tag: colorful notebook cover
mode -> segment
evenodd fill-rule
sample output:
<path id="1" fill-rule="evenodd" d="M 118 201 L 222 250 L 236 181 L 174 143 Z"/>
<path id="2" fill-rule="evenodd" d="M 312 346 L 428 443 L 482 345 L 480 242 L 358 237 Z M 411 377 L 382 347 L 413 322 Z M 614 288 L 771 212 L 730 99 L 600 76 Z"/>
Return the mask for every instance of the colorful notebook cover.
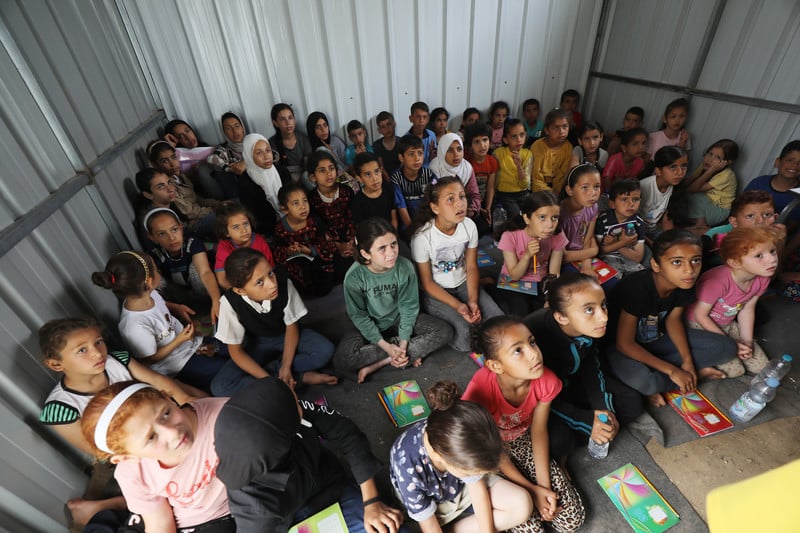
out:
<path id="1" fill-rule="evenodd" d="M 477 256 L 478 267 L 485 267 L 492 266 L 496 264 L 495 260 L 483 250 L 479 249 Z"/>
<path id="2" fill-rule="evenodd" d="M 386 387 L 377 394 L 391 420 L 396 427 L 403 427 L 426 418 L 430 415 L 430 409 L 416 380 L 406 380 Z"/>
<path id="3" fill-rule="evenodd" d="M 519 280 L 514 281 L 507 275 L 500 274 L 498 277 L 497 288 L 535 296 L 538 295 L 538 283 L 536 282 Z"/>
<path id="4" fill-rule="evenodd" d="M 597 258 L 593 258 L 592 263 L 592 267 L 594 271 L 598 276 L 598 280 L 601 284 L 616 276 L 618 272 L 617 270 L 602 260 Z M 580 262 L 573 262 L 572 264 L 576 269 L 580 271 L 581 266 Z"/>
<path id="5" fill-rule="evenodd" d="M 636 533 L 659 533 L 665 531 L 680 521 L 679 517 L 675 511 L 636 466 L 630 463 L 599 479 L 598 483 Z"/>
<path id="6" fill-rule="evenodd" d="M 350 533 L 346 525 L 341 508 L 338 502 L 337 502 L 292 527 L 288 533 Z"/>
<path id="7" fill-rule="evenodd" d="M 672 408 L 702 437 L 726 430 L 734 426 L 730 419 L 705 397 L 700 391 L 698 390 L 685 395 L 674 392 L 664 393 L 664 397 Z"/>
<path id="8" fill-rule="evenodd" d="M 470 359 L 479 367 L 481 367 L 485 366 L 485 355 L 474 352 L 471 352 L 469 355 Z"/>

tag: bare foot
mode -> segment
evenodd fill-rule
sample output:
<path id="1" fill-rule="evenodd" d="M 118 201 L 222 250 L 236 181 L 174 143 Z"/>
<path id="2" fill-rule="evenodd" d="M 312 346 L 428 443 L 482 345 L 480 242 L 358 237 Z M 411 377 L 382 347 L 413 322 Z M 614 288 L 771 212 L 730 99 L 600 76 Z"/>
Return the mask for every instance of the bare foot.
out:
<path id="1" fill-rule="evenodd" d="M 361 368 L 358 373 L 357 377 L 357 381 L 359 384 L 364 382 L 368 376 L 376 371 L 381 368 L 391 363 L 391 357 L 387 357 L 371 364 Z"/>
<path id="2" fill-rule="evenodd" d="M 93 516 L 108 507 L 104 504 L 106 500 L 86 500 L 79 498 L 68 500 L 66 504 L 72 516 L 73 522 L 77 525 L 85 526 Z"/>
<path id="3" fill-rule="evenodd" d="M 698 378 L 709 379 L 723 379 L 727 377 L 725 373 L 713 367 L 705 367 L 707 368 L 702 368 L 697 371 Z"/>
<path id="4" fill-rule="evenodd" d="M 651 406 L 660 407 L 666 405 L 666 402 L 661 394 L 662 393 L 655 393 L 646 397 Z"/>
<path id="5" fill-rule="evenodd" d="M 414 367 L 420 367 L 423 363 L 423 359 L 421 358 L 416 358 L 418 359 L 414 359 L 411 364 Z"/>
<path id="6" fill-rule="evenodd" d="M 304 384 L 310 385 L 321 384 L 334 385 L 338 383 L 338 378 L 334 376 L 327 374 L 315 371 L 308 371 L 303 374 L 302 380 Z"/>

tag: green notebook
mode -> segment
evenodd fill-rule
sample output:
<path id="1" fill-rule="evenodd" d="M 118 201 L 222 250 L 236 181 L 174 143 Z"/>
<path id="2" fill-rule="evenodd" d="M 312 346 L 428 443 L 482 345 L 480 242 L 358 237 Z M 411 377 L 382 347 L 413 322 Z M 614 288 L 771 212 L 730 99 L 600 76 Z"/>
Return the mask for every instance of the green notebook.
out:
<path id="1" fill-rule="evenodd" d="M 406 380 L 386 387 L 377 395 L 395 427 L 403 427 L 424 419 L 430 415 L 430 409 L 416 380 Z"/>
<path id="2" fill-rule="evenodd" d="M 620 512 L 636 533 L 659 533 L 665 531 L 679 522 L 680 518 L 671 506 L 635 465 L 628 464 L 599 479 L 598 482 Z"/>
<path id="3" fill-rule="evenodd" d="M 339 503 L 337 502 L 292 527 L 288 533 L 349 533 Z"/>

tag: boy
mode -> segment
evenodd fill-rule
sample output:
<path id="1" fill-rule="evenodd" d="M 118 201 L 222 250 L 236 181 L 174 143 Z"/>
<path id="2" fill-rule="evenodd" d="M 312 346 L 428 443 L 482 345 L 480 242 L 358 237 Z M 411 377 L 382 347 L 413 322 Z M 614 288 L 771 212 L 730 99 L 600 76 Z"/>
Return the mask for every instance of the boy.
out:
<path id="1" fill-rule="evenodd" d="M 421 139 L 423 147 L 424 157 L 422 166 L 427 169 L 430 163 L 436 156 L 436 152 L 437 146 L 435 133 L 426 127 L 429 121 L 429 108 L 426 103 L 419 101 L 412 104 L 409 119 L 412 124 L 412 126 L 406 135 L 413 135 Z"/>
<path id="2" fill-rule="evenodd" d="M 619 137 L 619 151 L 610 156 L 603 170 L 603 192 L 608 191 L 615 181 L 623 179 L 637 179 L 644 168 L 645 147 L 648 135 L 645 129 L 639 128 L 632 128 L 621 133 Z"/>
<path id="3" fill-rule="evenodd" d="M 401 166 L 397 154 L 397 149 L 396 145 L 397 139 L 395 130 L 396 124 L 395 120 L 392 114 L 386 111 L 381 111 L 376 118 L 377 130 L 384 136 L 376 140 L 373 146 L 373 152 L 377 155 L 383 174 L 383 178 L 388 182 L 391 174 Z M 359 172 L 355 171 L 356 175 Z"/>
<path id="4" fill-rule="evenodd" d="M 583 123 L 582 114 L 578 110 L 580 95 L 575 89 L 568 89 L 562 93 L 559 106 L 562 109 L 567 110 L 570 114 L 570 123 L 571 131 L 577 135 L 577 131 L 580 129 Z M 572 139 L 569 140 L 574 146 L 578 144 L 576 136 L 574 143 Z"/>
<path id="5" fill-rule="evenodd" d="M 464 143 L 466 150 L 466 158 L 473 166 L 483 206 L 482 211 L 488 222 L 491 223 L 491 214 L 495 191 L 495 180 L 499 165 L 497 159 L 489 153 L 491 138 L 491 130 L 488 124 L 482 123 L 477 123 L 466 129 Z"/>
<path id="6" fill-rule="evenodd" d="M 357 120 L 351 120 L 347 125 L 348 138 L 353 144 L 347 146 L 345 152 L 345 164 L 349 167 L 351 167 L 356 154 L 366 152 L 373 152 L 373 147 L 367 141 L 367 135 L 365 125 Z"/>
<path id="7" fill-rule="evenodd" d="M 462 119 L 459 131 L 463 139 L 466 129 L 480 121 L 480 112 L 477 108 L 473 107 L 467 107 L 462 114 Z"/>
<path id="8" fill-rule="evenodd" d="M 633 178 L 614 182 L 609 193 L 609 204 L 610 208 L 599 215 L 595 227 L 595 235 L 599 245 L 602 259 L 622 274 L 639 271 L 645 268 L 641 263 L 644 257 L 644 242 L 645 238 L 644 223 L 637 214 L 641 198 L 641 192 L 639 182 Z"/>
<path id="9" fill-rule="evenodd" d="M 533 142 L 542 136 L 543 132 L 543 121 L 539 119 L 540 109 L 540 105 L 538 99 L 531 98 L 524 101 L 522 108 L 523 110 L 523 123 L 525 127 L 527 139 L 526 138 L 525 147 L 530 148 Z"/>
<path id="10" fill-rule="evenodd" d="M 609 155 L 619 152 L 621 137 L 623 132 L 638 128 L 642 128 L 645 112 L 640 106 L 633 106 L 628 109 L 625 114 L 623 120 L 623 126 L 621 130 L 617 130 L 613 132 L 608 132 L 604 133 L 604 142 Z"/>
<path id="11" fill-rule="evenodd" d="M 345 258 L 352 258 L 353 250 L 353 241 L 355 234 L 351 210 L 351 204 L 354 194 L 351 188 L 337 182 L 338 172 L 335 159 L 329 151 L 321 150 L 312 153 L 309 157 L 307 165 L 308 178 L 316 187 L 315 191 L 309 192 L 308 196 L 312 209 L 326 225 L 329 233 L 333 238 L 340 257 Z"/>
<path id="12" fill-rule="evenodd" d="M 398 155 L 401 166 L 391 177 L 391 181 L 396 187 L 395 197 L 398 210 L 398 214 L 403 227 L 407 227 L 419 206 L 422 200 L 424 192 L 431 179 L 436 177 L 434 173 L 424 165 L 425 155 L 423 140 L 412 134 L 407 134 L 398 141 Z"/>
<path id="13" fill-rule="evenodd" d="M 356 193 L 351 203 L 351 209 L 353 216 L 353 223 L 356 227 L 362 221 L 372 217 L 378 217 L 386 219 L 397 229 L 398 227 L 397 210 L 391 185 L 383 186 L 382 170 L 378 158 L 375 154 L 364 153 L 357 155 L 353 164 L 354 172 L 362 186 L 360 191 Z"/>

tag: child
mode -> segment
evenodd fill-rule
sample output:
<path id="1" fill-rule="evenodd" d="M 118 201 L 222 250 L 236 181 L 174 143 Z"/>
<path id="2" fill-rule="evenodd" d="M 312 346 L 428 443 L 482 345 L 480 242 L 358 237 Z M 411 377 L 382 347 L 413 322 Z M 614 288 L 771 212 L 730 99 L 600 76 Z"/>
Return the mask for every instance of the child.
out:
<path id="1" fill-rule="evenodd" d="M 200 197 L 196 194 L 192 183 L 180 173 L 180 164 L 174 148 L 164 140 L 157 140 L 149 144 L 146 151 L 152 167 L 170 176 L 176 192 L 173 202 L 179 213 L 186 218 L 188 227 L 197 237 L 207 241 L 213 241 L 213 230 L 215 223 L 213 208 L 217 207 L 220 203 L 219 201 Z"/>
<path id="2" fill-rule="evenodd" d="M 544 366 L 541 352 L 530 330 L 519 319 L 503 316 L 487 321 L 476 330 L 473 336 L 473 349 L 485 357 L 485 366 L 477 371 L 468 384 L 463 399 L 480 404 L 490 412 L 514 466 L 524 476 L 519 482 L 516 475 L 507 475 L 501 463 L 501 470 L 506 476 L 528 489 L 534 501 L 535 512 L 532 518 L 536 531 L 542 531 L 542 521 L 550 522 L 558 532 L 569 532 L 577 530 L 584 523 L 585 513 L 581 497 L 565 473 L 551 457 L 548 441 L 548 422 L 551 402 L 559 395 L 562 385 L 558 377 Z M 561 450 L 554 450 L 554 454 L 561 455 Z"/>
<path id="3" fill-rule="evenodd" d="M 427 168 L 436 155 L 437 146 L 435 133 L 427 128 L 429 120 L 429 108 L 426 103 L 419 101 L 412 104 L 409 119 L 412 125 L 406 135 L 411 135 L 417 137 L 422 141 L 424 155 L 422 167 Z M 404 152 L 398 148 L 399 155 Z M 404 162 L 400 159 L 401 164 Z"/>
<path id="4" fill-rule="evenodd" d="M 244 149 L 243 155 L 246 166 L 246 172 L 239 179 L 242 204 L 253 214 L 255 222 L 254 229 L 259 233 L 269 236 L 274 234 L 275 223 L 279 220 L 280 208 L 277 195 L 281 187 L 293 181 L 286 168 L 276 165 L 274 159 L 275 153 L 267 139 L 259 134 L 249 134 L 244 139 L 243 145 Z"/>
<path id="5" fill-rule="evenodd" d="M 409 517 L 418 522 L 423 532 L 440 532 L 448 525 L 447 531 L 488 531 L 509 530 L 529 519 L 533 510 L 531 498 L 523 488 L 495 474 L 499 469 L 510 464 L 505 454 L 503 443 L 491 417 L 484 407 L 471 402 L 458 400 L 459 389 L 453 382 L 436 382 L 426 394 L 433 411 L 426 421 L 418 423 L 405 430 L 393 444 L 390 453 L 390 478 L 396 493 L 407 509 Z"/>
<path id="6" fill-rule="evenodd" d="M 373 150 L 378 159 L 383 172 L 384 179 L 388 182 L 390 177 L 400 166 L 397 147 L 397 138 L 395 132 L 396 124 L 394 116 L 390 113 L 386 111 L 381 111 L 376 117 L 376 122 L 377 128 L 382 137 L 376 140 L 373 144 Z"/>
<path id="7" fill-rule="evenodd" d="M 539 191 L 528 196 L 522 203 L 520 213 L 509 222 L 499 241 L 498 248 L 503 254 L 503 265 L 500 274 L 513 280 L 527 281 L 539 283 L 538 293 L 544 297 L 544 288 L 541 282 L 549 275 L 558 276 L 561 270 L 563 254 L 568 241 L 563 232 L 557 231 L 560 213 L 558 198 L 551 191 Z M 499 305 L 510 315 L 523 316 L 531 312 L 539 302 L 522 293 L 497 290 L 494 294 Z"/>
<path id="8" fill-rule="evenodd" d="M 775 211 L 780 214 L 789 203 L 796 199 L 797 195 L 790 190 L 800 186 L 800 174 L 798 174 L 798 166 L 800 166 L 800 140 L 793 140 L 784 146 L 774 163 L 777 173 L 773 175 L 763 175 L 754 179 L 745 187 L 745 191 L 760 190 L 769 192 L 773 198 Z M 800 209 L 794 209 L 788 216 L 788 223 L 791 234 L 800 224 Z"/>
<path id="9" fill-rule="evenodd" d="M 597 204 L 600 193 L 600 175 L 596 167 L 591 164 L 582 164 L 573 168 L 567 176 L 562 197 L 560 227 L 568 241 L 564 254 L 565 267 L 570 270 L 575 268 L 569 263 L 576 262 L 580 263 L 580 272 L 596 278 L 597 274 L 593 270 L 592 261 L 599 253 L 599 247 L 595 237 L 595 228 L 599 210 Z"/>
<path id="10" fill-rule="evenodd" d="M 728 377 L 741 376 L 745 370 L 756 375 L 768 362 L 765 352 L 754 340 L 755 311 L 758 298 L 765 292 L 777 270 L 779 261 L 775 234 L 767 228 L 743 227 L 730 232 L 722 243 L 720 253 L 725 264 L 707 271 L 699 278 L 696 289 L 697 301 L 690 306 L 687 313 L 687 322 L 690 327 L 727 335 L 737 342 L 739 356 L 717 367 Z"/>
<path id="11" fill-rule="evenodd" d="M 357 120 L 351 120 L 347 125 L 348 138 L 353 144 L 347 146 L 345 153 L 345 162 L 348 168 L 352 166 L 355 156 L 360 153 L 368 152 L 373 153 L 373 146 L 368 142 L 366 129 L 363 123 Z"/>
<path id="12" fill-rule="evenodd" d="M 634 179 L 625 179 L 614 183 L 609 193 L 609 204 L 610 208 L 599 215 L 595 227 L 595 236 L 600 249 L 600 254 L 603 260 L 622 274 L 639 271 L 645 268 L 642 264 L 645 252 L 645 228 L 644 221 L 637 215 L 641 201 L 640 183 Z"/>
<path id="13" fill-rule="evenodd" d="M 736 176 L 730 166 L 738 156 L 738 146 L 735 141 L 728 139 L 722 139 L 711 145 L 705 152 L 702 165 L 690 176 L 684 182 L 689 194 L 689 217 L 693 219 L 698 227 L 716 226 L 724 222 L 729 216 L 731 205 L 736 196 L 738 181 Z"/>
<path id="14" fill-rule="evenodd" d="M 728 337 L 714 333 L 685 328 L 683 311 L 694 299 L 692 290 L 700 272 L 702 248 L 699 239 L 688 230 L 672 229 L 662 233 L 653 241 L 650 268 L 627 276 L 617 284 L 609 298 L 610 338 L 608 360 L 611 370 L 625 384 L 647 397 L 653 406 L 666 405 L 661 393 L 676 389 L 683 393 L 695 391 L 698 378 L 724 378 L 725 374 L 713 367 L 736 357 L 737 349 L 736 343 Z"/>
<path id="15" fill-rule="evenodd" d="M 423 142 L 418 136 L 408 134 L 402 137 L 397 143 L 398 155 L 401 167 L 391 175 L 391 183 L 395 185 L 395 198 L 402 227 L 409 227 L 412 219 L 422 203 L 423 195 L 431 180 L 437 176 L 425 164 L 426 157 Z"/>
<path id="16" fill-rule="evenodd" d="M 271 108 L 271 119 L 276 132 L 269 140 L 270 146 L 277 151 L 279 157 L 275 164 L 284 168 L 289 174 L 294 182 L 300 182 L 304 177 L 307 159 L 312 150 L 308 137 L 303 133 L 296 130 L 296 120 L 291 106 L 285 103 L 278 103 Z M 310 188 L 309 184 L 305 184 Z"/>
<path id="17" fill-rule="evenodd" d="M 718 252 L 722 242 L 727 234 L 737 227 L 763 227 L 770 228 L 775 235 L 778 243 L 782 243 L 786 237 L 786 225 L 776 223 L 777 215 L 774 207 L 772 194 L 763 190 L 745 190 L 735 198 L 732 204 L 728 224 L 709 229 L 705 235 L 713 241 L 710 247 L 712 252 Z M 704 257 L 704 267 L 706 267 L 706 258 Z M 722 263 L 716 263 L 715 267 Z"/>
<path id="18" fill-rule="evenodd" d="M 231 287 L 225 276 L 224 265 L 227 258 L 235 249 L 245 247 L 260 251 L 268 261 L 271 266 L 275 267 L 275 261 L 268 243 L 263 236 L 253 231 L 254 227 L 253 218 L 244 206 L 237 204 L 227 204 L 217 209 L 217 233 L 219 240 L 215 257 L 214 271 L 218 285 L 225 291 Z"/>
<path id="19" fill-rule="evenodd" d="M 309 157 L 307 170 L 310 181 L 316 186 L 316 190 L 309 193 L 311 207 L 327 228 L 328 232 L 332 237 L 337 250 L 338 261 L 342 261 L 342 269 L 346 271 L 352 263 L 353 253 L 353 241 L 355 230 L 351 208 L 352 201 L 354 194 L 352 189 L 345 185 L 337 183 L 338 173 L 334 157 L 328 151 L 317 151 Z"/>
<path id="20" fill-rule="evenodd" d="M 598 123 L 591 121 L 587 121 L 582 125 L 578 131 L 578 145 L 572 149 L 570 163 L 570 168 L 583 163 L 589 163 L 595 165 L 601 172 L 607 163 L 609 156 L 605 149 L 600 147 L 600 143 L 602 139 L 602 128 Z"/>
<path id="21" fill-rule="evenodd" d="M 338 170 L 341 172 L 345 171 L 348 165 L 345 163 L 346 157 L 346 146 L 344 141 L 339 137 L 331 133 L 331 130 L 327 116 L 323 112 L 317 111 L 310 113 L 306 121 L 306 130 L 308 135 L 312 150 L 318 150 L 323 149 L 328 151 L 335 159 Z"/>
<path id="22" fill-rule="evenodd" d="M 481 198 L 476 179 L 475 173 L 470 163 L 464 159 L 464 152 L 463 141 L 458 134 L 448 132 L 437 140 L 438 144 L 437 156 L 431 163 L 430 168 L 433 173 L 440 177 L 449 176 L 455 176 L 459 178 L 464 186 L 469 200 L 467 216 L 474 219 L 481 213 Z"/>
<path id="23" fill-rule="evenodd" d="M 420 366 L 423 358 L 448 343 L 452 335 L 452 329 L 439 319 L 419 312 L 419 297 L 417 276 L 411 261 L 400 256 L 396 229 L 383 218 L 370 218 L 359 225 L 356 236 L 356 262 L 348 271 L 344 280 L 344 295 L 347 312 L 354 329 L 343 336 L 334 355 L 334 366 L 350 371 L 358 371 L 357 380 L 362 384 L 368 375 L 389 364 L 400 369 L 408 365 Z"/>
<path id="24" fill-rule="evenodd" d="M 519 119 L 507 119 L 504 124 L 503 146 L 496 149 L 493 154 L 497 160 L 499 167 L 496 182 L 496 192 L 494 196 L 494 204 L 502 203 L 511 218 L 519 212 L 519 205 L 530 192 L 532 167 L 535 163 L 531 151 L 524 147 L 525 137 L 525 127 Z"/>
<path id="25" fill-rule="evenodd" d="M 430 115 L 430 120 L 428 126 L 428 128 L 436 134 L 437 148 L 439 147 L 441 137 L 451 132 L 447 128 L 450 115 L 448 111 L 443 107 L 438 107 L 433 109 Z"/>
<path id="26" fill-rule="evenodd" d="M 160 208 L 167 208 L 177 212 L 177 207 L 173 204 L 177 194 L 175 185 L 167 174 L 160 170 L 148 167 L 137 172 L 135 176 L 135 181 L 141 195 L 134 201 L 135 217 L 135 227 L 142 246 L 147 250 L 155 248 L 156 244 L 149 239 L 147 230 L 144 224 L 144 216 L 153 209 Z"/>
<path id="27" fill-rule="evenodd" d="M 493 155 L 489 154 L 491 131 L 488 125 L 481 123 L 475 123 L 467 128 L 464 133 L 464 145 L 466 149 L 466 157 L 472 166 L 474 171 L 482 203 L 481 210 L 488 226 L 492 223 L 491 215 L 495 193 L 496 176 L 499 169 L 499 163 Z"/>
<path id="28" fill-rule="evenodd" d="M 480 288 L 477 260 L 477 230 L 473 221 L 466 217 L 467 201 L 463 186 L 458 178 L 448 177 L 439 179 L 427 188 L 424 199 L 410 228 L 412 256 L 417 265 L 423 290 L 423 307 L 426 312 L 440 318 L 454 328 L 453 348 L 460 351 L 469 351 L 468 334 L 469 326 L 503 313 L 490 296 Z"/>
<path id="29" fill-rule="evenodd" d="M 154 371 L 208 391 L 213 378 L 226 362 L 223 351 L 220 356 L 214 356 L 218 348 L 212 343 L 204 343 L 204 337 L 194 335 L 194 326 L 190 321 L 185 327 L 172 315 L 166 302 L 155 289 L 159 284 L 161 278 L 150 255 L 132 251 L 124 251 L 112 256 L 103 272 L 94 272 L 91 277 L 93 284 L 110 290 L 123 301 L 118 330 L 135 357 Z M 184 312 L 193 311 L 183 306 Z"/>
<path id="30" fill-rule="evenodd" d="M 246 168 L 246 164 L 243 159 L 243 142 L 246 132 L 243 122 L 239 116 L 230 111 L 223 114 L 220 119 L 221 128 L 224 135 L 227 140 L 218 146 L 213 154 L 209 155 L 207 159 L 207 163 L 213 166 L 218 170 L 238 176 L 245 172 Z"/>
<path id="31" fill-rule="evenodd" d="M 310 214 L 310 206 L 305 189 L 300 183 L 291 183 L 280 188 L 278 198 L 283 216 L 275 228 L 275 258 L 278 263 L 284 265 L 288 274 L 303 297 L 309 298 L 320 297 L 329 293 L 337 281 L 337 275 L 335 259 L 337 250 L 333 237 L 321 227 L 316 219 Z"/>
<path id="32" fill-rule="evenodd" d="M 544 123 L 539 117 L 540 111 L 540 105 L 538 100 L 533 98 L 525 100 L 522 107 L 524 123 L 526 130 L 526 139 L 525 146 L 530 147 L 536 140 L 542 136 Z"/>
<path id="33" fill-rule="evenodd" d="M 261 252 L 248 248 L 239 248 L 230 254 L 225 263 L 225 275 L 232 286 L 221 298 L 220 317 L 215 338 L 228 345 L 230 359 L 211 386 L 214 396 L 228 396 L 255 380 L 273 374 L 293 389 L 297 381 L 307 384 L 336 384 L 337 378 L 318 371 L 330 361 L 334 350 L 333 344 L 323 336 L 310 329 L 300 328 L 298 321 L 308 313 L 293 284 L 281 269 L 273 270 Z"/>
<path id="34" fill-rule="evenodd" d="M 599 347 L 606 332 L 608 318 L 605 293 L 595 279 L 582 274 L 570 272 L 551 282 L 547 296 L 548 306 L 525 318 L 525 323 L 535 337 L 544 358 L 545 367 L 552 370 L 563 382 L 563 389 L 553 401 L 552 411 L 556 416 L 549 418 L 550 448 L 565 456 L 578 446 L 586 446 L 589 438 L 599 443 L 611 441 L 617 435 L 620 425 L 631 422 L 641 414 L 642 407 L 641 396 L 635 391 L 625 386 L 604 370 L 600 358 Z M 609 423 L 603 423 L 597 417 L 602 413 L 608 415 Z"/>
<path id="35" fill-rule="evenodd" d="M 532 144 L 531 151 L 533 155 L 532 182 L 532 188 L 534 192 L 540 190 L 550 190 L 559 195 L 563 188 L 564 178 L 568 171 L 572 150 L 572 146 L 567 139 L 570 129 L 570 113 L 564 109 L 553 109 L 545 116 L 544 136 Z"/>
<path id="36" fill-rule="evenodd" d="M 216 200 L 238 198 L 235 176 L 217 171 L 213 165 L 208 163 L 207 159 L 215 152 L 214 148 L 198 138 L 193 128 L 186 122 L 178 118 L 167 123 L 164 127 L 165 134 L 163 139 L 175 149 L 180 166 L 179 172 L 186 175 L 189 179 L 202 193 L 204 197 Z"/>
<path id="37" fill-rule="evenodd" d="M 398 220 L 397 209 L 392 185 L 388 183 L 384 185 L 381 165 L 378 157 L 374 154 L 366 153 L 356 155 L 353 165 L 354 172 L 363 187 L 356 193 L 351 202 L 351 210 L 353 217 L 353 224 L 357 226 L 365 220 L 374 217 L 379 217 L 385 219 L 396 229 L 398 228 Z"/>
<path id="38" fill-rule="evenodd" d="M 676 146 L 688 153 L 691 149 L 691 143 L 689 133 L 685 128 L 686 123 L 689 111 L 689 102 L 684 97 L 671 101 L 666 107 L 662 119 L 661 130 L 650 133 L 648 139 L 646 146 L 646 159 L 648 160 L 661 148 L 667 146 Z"/>
<path id="39" fill-rule="evenodd" d="M 647 138 L 647 132 L 640 128 L 632 128 L 621 133 L 618 139 L 618 151 L 610 156 L 602 172 L 603 184 L 603 191 L 608 192 L 615 181 L 625 179 L 637 179 L 644 169 L 645 163 L 643 157 L 645 153 L 645 146 Z"/>
<path id="40" fill-rule="evenodd" d="M 501 146 L 504 142 L 505 130 L 505 121 L 510 117 L 510 106 L 504 101 L 497 101 L 492 103 L 489 112 L 489 124 L 492 132 L 490 149 L 493 151 Z"/>
<path id="41" fill-rule="evenodd" d="M 462 118 L 459 130 L 459 132 L 463 137 L 467 129 L 472 126 L 480 122 L 481 115 L 479 110 L 474 107 L 467 107 L 462 114 Z"/>
<path id="42" fill-rule="evenodd" d="M 580 97 L 579 92 L 573 89 L 567 89 L 561 95 L 559 107 L 569 113 L 570 130 L 577 131 L 581 129 L 583 125 L 583 120 L 582 115 L 578 109 Z"/>
<path id="43" fill-rule="evenodd" d="M 190 236 L 185 239 L 182 223 L 175 212 L 166 208 L 157 208 L 150 211 L 144 218 L 143 225 L 149 237 L 157 246 L 151 254 L 162 277 L 166 282 L 166 295 L 173 295 L 170 300 L 193 307 L 208 308 L 210 303 L 210 321 L 215 324 L 219 313 L 219 304 L 220 290 L 209 263 L 205 247 L 201 241 Z"/>
<path id="44" fill-rule="evenodd" d="M 676 146 L 666 146 L 658 150 L 653 157 L 653 161 L 655 168 L 655 174 L 640 181 L 641 193 L 641 202 L 639 213 L 645 224 L 646 238 L 649 244 L 662 230 L 671 228 L 672 224 L 668 217 L 664 217 L 667 211 L 674 187 L 680 184 L 685 177 L 688 166 L 688 156 L 684 150 Z"/>
<path id="45" fill-rule="evenodd" d="M 619 152 L 621 140 L 623 133 L 630 130 L 642 128 L 645 114 L 644 110 L 638 106 L 633 106 L 628 109 L 625 114 L 623 120 L 623 125 L 622 129 L 611 132 L 604 133 L 604 142 L 607 144 L 606 149 L 610 156 Z M 644 136 L 647 136 L 646 131 Z"/>

